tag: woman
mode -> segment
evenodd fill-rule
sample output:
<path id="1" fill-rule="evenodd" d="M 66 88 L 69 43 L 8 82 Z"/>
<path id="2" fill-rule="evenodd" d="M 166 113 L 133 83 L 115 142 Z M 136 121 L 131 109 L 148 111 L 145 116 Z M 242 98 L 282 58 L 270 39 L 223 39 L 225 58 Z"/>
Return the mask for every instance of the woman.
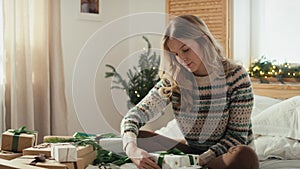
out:
<path id="1" fill-rule="evenodd" d="M 173 18 L 167 28 L 163 40 L 164 56 L 162 57 L 161 66 L 160 80 L 144 99 L 127 113 L 124 117 L 121 123 L 121 132 L 123 139 L 123 147 L 125 152 L 137 166 L 139 168 L 160 168 L 149 157 L 148 152 L 166 150 L 177 148 L 186 153 L 199 154 L 199 165 L 214 169 L 258 169 L 258 160 L 254 151 L 248 145 L 253 142 L 250 117 L 253 104 L 253 95 L 251 85 L 247 71 L 241 66 L 232 63 L 223 56 L 221 48 L 216 41 L 203 21 L 198 17 L 191 15 L 184 15 Z M 138 130 L 144 125 L 162 111 L 170 102 L 173 108 L 174 116 L 185 138 L 184 143 L 149 132 Z"/>

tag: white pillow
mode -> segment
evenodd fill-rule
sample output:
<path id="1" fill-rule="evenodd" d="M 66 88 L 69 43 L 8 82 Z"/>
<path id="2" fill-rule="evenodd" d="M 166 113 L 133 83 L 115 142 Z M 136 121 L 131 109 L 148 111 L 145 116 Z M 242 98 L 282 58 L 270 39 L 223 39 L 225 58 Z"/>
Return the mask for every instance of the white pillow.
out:
<path id="1" fill-rule="evenodd" d="M 259 136 L 254 140 L 255 150 L 258 156 L 259 160 L 265 160 L 269 158 L 276 158 L 284 160 L 300 160 L 300 143 L 298 140 L 290 139 L 285 137 L 277 136 Z"/>
<path id="2" fill-rule="evenodd" d="M 282 100 L 269 97 L 266 96 L 254 95 L 254 103 L 252 111 L 252 115 L 251 116 L 253 117 L 257 115 L 269 107 L 270 107 L 282 101 Z"/>
<path id="3" fill-rule="evenodd" d="M 257 115 L 252 118 L 253 132 L 254 134 L 259 135 L 282 136 L 300 140 L 300 96 L 296 96 L 291 98 L 290 98 L 274 105 L 266 109 Z"/>

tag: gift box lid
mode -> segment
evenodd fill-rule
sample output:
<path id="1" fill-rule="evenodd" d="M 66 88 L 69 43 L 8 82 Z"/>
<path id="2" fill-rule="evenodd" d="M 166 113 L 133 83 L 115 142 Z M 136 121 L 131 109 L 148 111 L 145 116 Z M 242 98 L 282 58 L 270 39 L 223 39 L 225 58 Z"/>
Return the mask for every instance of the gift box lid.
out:
<path id="1" fill-rule="evenodd" d="M 27 137 L 31 138 L 33 134 L 34 138 L 34 145 L 37 145 L 38 137 L 38 132 L 33 130 L 27 130 L 26 127 L 22 126 L 24 127 L 22 127 L 18 129 L 9 129 L 1 134 L 4 135 L 12 136 L 17 135 L 22 135 L 22 137 Z"/>

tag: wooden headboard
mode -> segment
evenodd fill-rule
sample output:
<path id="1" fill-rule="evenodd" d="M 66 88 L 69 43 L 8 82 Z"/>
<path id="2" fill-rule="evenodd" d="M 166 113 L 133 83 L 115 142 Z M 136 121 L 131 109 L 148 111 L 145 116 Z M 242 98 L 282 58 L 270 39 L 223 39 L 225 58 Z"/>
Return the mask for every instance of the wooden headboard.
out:
<path id="1" fill-rule="evenodd" d="M 290 98 L 294 96 L 300 96 L 300 83 L 290 84 L 264 84 L 252 83 L 253 88 L 255 96 L 256 95 L 265 96 L 273 98 L 284 99 Z"/>

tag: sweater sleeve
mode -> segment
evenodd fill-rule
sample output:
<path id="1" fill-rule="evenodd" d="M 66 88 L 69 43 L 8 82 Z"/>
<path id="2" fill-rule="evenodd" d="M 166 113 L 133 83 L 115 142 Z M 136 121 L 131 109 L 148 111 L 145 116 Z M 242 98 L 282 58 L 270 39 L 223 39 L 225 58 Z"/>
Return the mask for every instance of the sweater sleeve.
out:
<path id="1" fill-rule="evenodd" d="M 248 136 L 252 133 L 251 128 L 251 115 L 253 104 L 253 93 L 249 76 L 245 69 L 241 68 L 239 71 L 234 74 L 230 81 L 231 81 L 230 93 L 228 98 L 230 99 L 229 104 L 229 117 L 227 126 L 224 135 L 220 141 L 215 145 L 211 146 L 210 149 L 215 152 L 216 156 L 226 153 L 230 147 L 238 145 L 247 144 L 248 142 Z"/>
<path id="2" fill-rule="evenodd" d="M 163 110 L 169 102 L 169 99 L 160 92 L 160 89 L 165 86 L 162 80 L 160 80 L 149 92 L 137 105 L 130 109 L 127 113 L 123 118 L 121 122 L 121 135 L 123 136 L 125 132 L 129 131 L 133 133 L 134 133 L 137 137 L 139 128 L 143 126 L 149 121 L 160 115 Z"/>

